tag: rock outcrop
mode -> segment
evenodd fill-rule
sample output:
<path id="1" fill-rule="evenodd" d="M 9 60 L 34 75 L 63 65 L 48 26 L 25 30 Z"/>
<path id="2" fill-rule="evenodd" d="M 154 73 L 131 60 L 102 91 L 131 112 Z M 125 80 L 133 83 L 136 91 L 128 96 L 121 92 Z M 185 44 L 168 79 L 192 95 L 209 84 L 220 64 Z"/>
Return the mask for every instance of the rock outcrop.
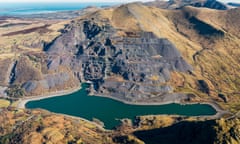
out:
<path id="1" fill-rule="evenodd" d="M 117 29 L 111 26 L 109 22 L 105 22 L 101 25 L 98 25 L 99 22 L 94 20 L 83 20 L 81 21 L 75 21 L 64 30 L 64 33 L 53 42 L 49 44 L 44 48 L 49 55 L 65 55 L 69 60 L 64 62 L 66 66 L 70 66 L 73 72 L 81 74 L 79 77 L 80 81 L 90 81 L 92 84 L 92 88 L 91 92 L 98 95 L 105 95 L 114 96 L 115 98 L 122 99 L 129 101 L 142 101 L 147 98 L 161 96 L 165 94 L 172 93 L 173 89 L 172 86 L 166 83 L 171 79 L 171 72 L 176 71 L 185 73 L 193 71 L 192 66 L 186 62 L 177 48 L 167 38 L 159 38 L 150 32 L 139 31 L 132 34 L 125 32 L 127 36 L 117 36 Z M 57 69 L 61 64 L 62 59 L 58 57 L 55 59 L 49 60 L 48 64 L 48 68 L 53 69 Z M 123 81 L 119 81 L 113 78 L 118 77 L 124 80 Z"/>

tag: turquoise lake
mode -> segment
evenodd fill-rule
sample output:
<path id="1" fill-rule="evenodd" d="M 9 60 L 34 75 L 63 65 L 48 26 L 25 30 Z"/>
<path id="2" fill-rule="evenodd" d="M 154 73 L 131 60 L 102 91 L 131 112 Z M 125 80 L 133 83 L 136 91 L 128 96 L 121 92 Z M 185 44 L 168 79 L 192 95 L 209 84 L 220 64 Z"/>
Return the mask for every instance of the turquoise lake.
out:
<path id="1" fill-rule="evenodd" d="M 88 96 L 86 89 L 89 86 L 86 84 L 82 84 L 82 89 L 77 92 L 65 96 L 55 97 L 34 101 L 28 102 L 25 107 L 32 109 L 35 108 L 40 108 L 48 110 L 52 112 L 65 114 L 84 118 L 90 120 L 96 118 L 102 121 L 107 129 L 111 129 L 120 124 L 120 122 L 118 119 L 128 118 L 133 120 L 135 116 L 144 115 L 151 115 L 164 114 L 175 115 L 193 116 L 212 115 L 216 114 L 216 110 L 212 106 L 205 104 L 199 104 L 183 105 L 177 104 L 155 105 L 133 105 L 125 104 L 121 102 L 107 98 L 94 96 Z"/>

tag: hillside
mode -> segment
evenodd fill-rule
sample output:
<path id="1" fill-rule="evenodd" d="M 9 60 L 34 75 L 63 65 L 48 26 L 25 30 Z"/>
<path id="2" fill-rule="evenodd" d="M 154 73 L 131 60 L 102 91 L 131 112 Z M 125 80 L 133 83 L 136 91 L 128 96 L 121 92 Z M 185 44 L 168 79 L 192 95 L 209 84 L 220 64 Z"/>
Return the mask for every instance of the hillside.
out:
<path id="1" fill-rule="evenodd" d="M 240 110 L 240 67 L 239 63 L 240 31 L 240 9 L 220 10 L 187 6 L 177 8 L 163 9 L 139 3 L 132 3 L 115 7 L 94 10 L 72 20 L 52 20 L 36 19 L 0 18 L 0 96 L 10 101 L 1 100 L 0 109 L 0 123 L 1 143 L 15 143 L 20 141 L 24 143 L 47 143 L 49 141 L 53 143 L 95 143 L 97 139 L 103 143 L 139 143 L 143 142 L 150 143 L 173 143 L 182 138 L 184 143 L 190 143 L 194 140 L 198 143 L 239 143 L 239 119 L 237 115 Z M 17 106 L 14 102 L 24 97 L 46 95 L 65 90 L 70 91 L 78 87 L 85 82 L 91 82 L 90 94 L 99 95 L 130 103 L 138 103 L 143 104 L 176 102 L 181 103 L 199 103 L 206 102 L 216 105 L 229 112 L 230 115 L 224 115 L 222 119 L 214 120 L 209 120 L 193 118 L 150 116 L 133 124 L 126 120 L 124 124 L 113 131 L 106 131 L 84 120 L 76 121 L 76 119 L 37 110 L 22 110 L 11 108 Z M 210 135 L 212 139 L 206 139 L 206 133 Z M 183 128 L 186 133 L 181 133 Z M 36 137 L 41 137 L 38 142 Z M 162 139 L 158 139 L 159 134 Z"/>
<path id="2" fill-rule="evenodd" d="M 239 22 L 238 17 L 240 13 L 240 9 L 234 9 L 223 11 L 190 7 L 185 7 L 179 10 L 164 10 L 152 7 L 145 6 L 140 3 L 134 3 L 126 5 L 90 12 L 83 16 L 74 20 L 61 22 L 53 21 L 38 23 L 35 26 L 26 24 L 25 30 L 11 32 L 2 26 L 3 35 L 0 37 L 3 41 L 2 46 L 4 47 L 0 63 L 2 69 L 0 78 L 2 87 L 8 87 L 7 92 L 10 97 L 18 97 L 22 95 L 38 95 L 64 89 L 71 89 L 79 86 L 81 82 L 91 81 L 92 85 L 91 94 L 113 97 L 120 100 L 131 102 L 206 102 L 214 102 L 220 104 L 223 108 L 235 112 L 239 110 L 239 62 L 238 58 L 239 54 Z M 19 36 L 24 34 L 24 38 Z"/>
<path id="3" fill-rule="evenodd" d="M 238 63 L 239 31 L 238 22 L 239 9 L 233 9 L 226 11 L 220 11 L 208 9 L 202 9 L 190 7 L 185 7 L 180 10 L 163 10 L 151 7 L 147 7 L 139 3 L 133 3 L 115 8 L 102 10 L 91 13 L 66 25 L 59 36 L 49 43 L 44 45 L 44 52 L 39 55 L 34 54 L 35 58 L 44 59 L 39 63 L 42 68 L 40 73 L 31 68 L 28 71 L 35 75 L 33 78 L 24 76 L 17 77 L 21 74 L 15 73 L 14 85 L 22 85 L 26 92 L 38 94 L 41 89 L 60 89 L 72 85 L 71 87 L 78 85 L 78 82 L 90 81 L 93 83 L 91 93 L 99 95 L 113 96 L 118 99 L 127 101 L 148 102 L 161 102 L 176 101 L 181 102 L 188 101 L 192 102 L 197 101 L 213 101 L 228 109 L 237 110 L 239 99 L 238 93 L 239 85 L 238 77 L 239 77 Z M 19 62 L 16 66 L 16 72 L 21 72 L 21 60 L 27 67 L 29 59 L 20 58 Z"/>
<path id="4" fill-rule="evenodd" d="M 240 122 L 239 118 L 226 119 L 202 121 L 185 117 L 171 116 L 143 116 L 136 119 L 136 123 L 132 124 L 127 120 L 120 126 L 117 129 L 109 131 L 104 130 L 95 124 L 78 118 L 76 118 L 53 114 L 42 110 L 35 110 L 31 111 L 27 110 L 17 110 L 13 108 L 9 108 L 1 111 L 0 123 L 1 121 L 0 130 L 0 143 L 7 144 L 14 144 L 18 143 L 25 144 L 40 144 L 44 143 L 61 144 L 70 143 L 83 144 L 81 143 L 90 144 L 94 143 L 103 144 L 156 144 L 163 143 L 180 144 L 178 143 L 186 144 L 190 144 L 194 143 L 199 144 L 205 143 L 212 144 L 218 144 L 227 143 L 236 144 L 240 142 L 239 128 Z"/>
<path id="5" fill-rule="evenodd" d="M 216 0 L 171 0 L 167 1 L 159 0 L 154 0 L 156 1 L 146 2 L 145 5 L 149 6 L 153 6 L 164 9 L 180 9 L 185 6 L 189 6 L 198 7 L 214 9 L 221 10 L 225 10 L 229 9 L 228 5 L 225 4 Z"/>

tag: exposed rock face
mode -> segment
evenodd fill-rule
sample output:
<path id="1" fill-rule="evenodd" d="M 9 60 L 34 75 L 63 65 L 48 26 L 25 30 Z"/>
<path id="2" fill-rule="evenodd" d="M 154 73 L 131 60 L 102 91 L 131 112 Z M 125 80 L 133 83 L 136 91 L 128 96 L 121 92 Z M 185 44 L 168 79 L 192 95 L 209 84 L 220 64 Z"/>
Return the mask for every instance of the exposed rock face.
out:
<path id="1" fill-rule="evenodd" d="M 18 93 L 21 97 L 24 93 L 23 88 L 28 94 L 35 95 L 44 94 L 51 91 L 70 89 L 77 86 L 81 82 L 92 82 L 90 91 L 94 94 L 108 96 L 124 101 L 149 103 L 158 102 L 178 102 L 185 101 L 189 102 L 207 100 L 215 102 L 234 112 L 239 111 L 239 100 L 240 78 L 239 68 L 240 18 L 240 9 L 233 9 L 226 11 L 219 11 L 187 7 L 173 11 L 144 6 L 136 3 L 93 13 L 75 20 L 65 26 L 54 40 L 44 45 L 43 51 L 33 52 L 29 50 L 21 54 L 8 57 L 1 57 L 0 62 L 0 95 L 5 95 L 6 86 L 11 88 L 13 94 Z M 107 140 L 101 143 L 111 143 L 112 134 L 106 132 L 97 138 L 96 137 L 100 131 L 93 126 L 94 133 L 85 128 L 83 123 L 77 124 L 79 120 L 68 120 L 63 115 L 57 118 L 51 114 L 36 112 L 31 113 L 29 110 L 16 112 L 11 106 L 7 109 L 12 109 L 10 113 L 5 109 L 1 109 L 0 143 L 45 143 L 49 140 L 58 143 L 97 143 L 101 140 Z M 215 121 L 195 122 L 190 118 L 191 123 L 186 121 L 180 122 L 183 118 L 177 118 L 174 125 L 164 125 L 169 119 L 148 118 L 140 123 L 152 129 L 151 131 L 134 131 L 126 138 L 116 135 L 116 143 L 128 143 L 133 142 L 130 137 L 134 136 L 147 143 L 191 143 L 239 143 L 240 136 L 239 131 L 240 121 L 237 112 L 235 116 Z M 175 0 L 169 6 L 167 2 L 164 8 L 177 9 L 182 7 L 178 2 L 190 3 L 196 6 L 202 6 L 220 9 L 225 9 L 213 1 L 205 1 Z M 129 129 L 117 133 L 124 134 Z M 33 43 L 30 47 L 39 47 Z M 56 128 L 51 130 L 50 126 Z"/>
<path id="2" fill-rule="evenodd" d="M 30 80 L 40 80 L 42 79 L 42 75 L 40 71 L 35 67 L 32 66 L 31 61 L 26 57 L 22 57 L 24 58 L 20 58 L 19 61 L 15 62 L 12 70 L 12 77 L 10 81 L 11 84 L 20 84 Z"/>
<path id="3" fill-rule="evenodd" d="M 34 81 L 29 81 L 25 83 L 21 86 L 25 89 L 26 92 L 30 92 L 34 90 L 37 86 L 37 83 Z"/>
<path id="4" fill-rule="evenodd" d="M 69 89 L 73 87 L 77 87 L 81 82 L 92 82 L 90 93 L 98 95 L 111 96 L 118 99 L 137 102 L 161 102 L 159 101 L 169 102 L 186 100 L 190 102 L 195 101 L 202 101 L 199 99 L 212 99 L 223 102 L 227 101 L 231 101 L 231 96 L 239 86 L 239 81 L 234 79 L 238 75 L 239 52 L 235 49 L 239 47 L 239 30 L 238 23 L 239 9 L 233 9 L 226 11 L 220 11 L 190 7 L 185 7 L 178 10 L 163 10 L 152 7 L 148 7 L 140 3 L 129 4 L 97 11 L 88 14 L 63 25 L 61 30 L 58 29 L 59 34 L 47 41 L 43 42 L 43 51 L 37 52 L 27 52 L 16 57 L 5 61 L 11 66 L 5 66 L 3 60 L 0 64 L 1 68 L 6 69 L 7 74 L 1 72 L 0 81 L 7 85 L 16 85 L 21 86 L 30 95 L 35 95 L 42 94 L 46 92 Z M 182 2 L 190 3 L 190 1 L 170 1 L 177 4 Z M 217 95 L 220 93 L 226 94 L 227 99 Z M 199 80 L 207 81 L 207 85 L 201 82 Z M 189 98 L 190 95 L 195 96 L 195 98 Z M 226 61 L 221 58 L 226 56 Z M 51 25 L 47 27 L 51 30 Z M 200 2 L 196 0 L 191 2 Z M 234 70 L 234 74 L 230 73 Z"/>
<path id="5" fill-rule="evenodd" d="M 100 33 L 101 29 L 99 26 L 93 23 L 90 22 L 92 21 L 85 21 L 83 24 L 83 31 L 87 38 L 91 40 L 93 38 Z"/>
<path id="6" fill-rule="evenodd" d="M 85 20 L 83 21 L 75 21 L 64 30 L 64 33 L 53 42 L 49 44 L 44 48 L 49 55 L 53 58 L 56 53 L 59 55 L 64 55 L 68 61 L 64 61 L 59 58 L 49 59 L 48 66 L 49 69 L 56 69 L 64 63 L 71 68 L 81 81 L 89 81 L 93 83 L 91 92 L 100 95 L 110 95 L 116 98 L 131 101 L 141 101 L 147 98 L 160 96 L 172 92 L 173 88 L 166 83 L 171 79 L 171 71 L 185 72 L 189 72 L 193 70 L 192 66 L 185 61 L 175 46 L 168 40 L 164 38 L 159 38 L 150 32 L 138 32 L 134 34 L 130 34 L 126 31 L 126 36 L 116 36 L 116 30 L 107 22 L 100 26 L 93 20 Z M 116 76 L 124 80 L 123 81 L 115 80 Z"/>
<path id="7" fill-rule="evenodd" d="M 58 73 L 60 74 L 50 75 L 46 76 L 45 79 L 46 80 L 41 80 L 40 83 L 45 89 L 48 89 L 56 87 L 58 85 L 63 85 L 64 83 L 65 82 L 69 80 L 69 75 L 66 73 Z"/>
<path id="8" fill-rule="evenodd" d="M 0 75 L 0 81 L 1 85 L 3 85 L 7 86 L 14 78 L 14 69 L 16 65 L 15 62 L 14 63 L 11 59 L 7 59 L 5 60 L 0 62 L 0 70 L 1 68 Z"/>

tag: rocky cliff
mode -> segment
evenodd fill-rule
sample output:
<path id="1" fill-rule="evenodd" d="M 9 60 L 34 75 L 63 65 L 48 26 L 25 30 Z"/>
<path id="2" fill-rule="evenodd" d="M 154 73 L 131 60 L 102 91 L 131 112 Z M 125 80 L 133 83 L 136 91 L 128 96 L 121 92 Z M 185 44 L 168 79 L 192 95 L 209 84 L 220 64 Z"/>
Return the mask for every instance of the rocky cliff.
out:
<path id="1" fill-rule="evenodd" d="M 119 35 L 117 34 L 118 30 L 111 25 L 110 21 L 106 19 L 100 26 L 99 21 L 92 18 L 88 19 L 77 21 L 68 27 L 72 27 L 64 33 L 52 43 L 46 46 L 44 49 L 49 55 L 61 55 L 64 53 L 71 60 L 64 62 L 66 66 L 70 66 L 70 69 L 75 73 L 80 75 L 78 77 L 81 82 L 88 81 L 92 82 L 92 92 L 99 95 L 113 95 L 117 98 L 129 101 L 142 101 L 146 98 L 159 96 L 164 94 L 171 93 L 173 89 L 172 86 L 167 84 L 171 77 L 170 73 L 173 71 L 183 72 L 187 73 L 193 70 L 192 66 L 186 62 L 177 48 L 170 41 L 165 38 L 158 38 L 153 32 L 135 31 L 136 32 L 121 31 L 126 36 Z M 57 68 L 61 65 L 57 59 L 52 59 L 49 65 L 50 69 Z"/>

